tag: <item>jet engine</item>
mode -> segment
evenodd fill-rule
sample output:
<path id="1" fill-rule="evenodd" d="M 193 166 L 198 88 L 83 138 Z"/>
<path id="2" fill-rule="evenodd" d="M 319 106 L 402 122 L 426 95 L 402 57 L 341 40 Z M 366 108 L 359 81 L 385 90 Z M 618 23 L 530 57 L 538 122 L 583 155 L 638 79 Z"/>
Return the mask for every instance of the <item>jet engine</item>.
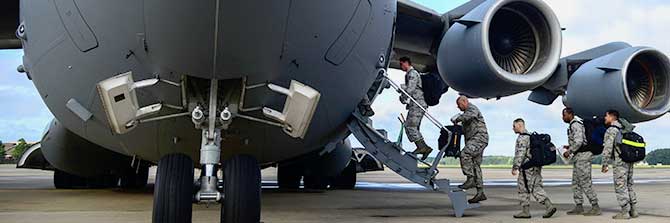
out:
<path id="1" fill-rule="evenodd" d="M 472 97 L 493 98 L 508 96 L 538 87 L 548 80 L 556 68 L 560 58 L 562 40 L 561 29 L 557 18 L 549 6 L 539 0 L 502 0 L 498 1 L 486 1 L 475 8 L 460 18 L 453 21 L 454 23 L 448 30 L 441 41 L 437 57 L 438 69 L 449 86 L 462 93 Z"/>
<path id="2" fill-rule="evenodd" d="M 620 112 L 621 116 L 631 122 L 643 122 L 657 118 L 670 111 L 670 62 L 667 56 L 656 49 L 645 47 L 628 47 L 592 60 L 581 65 L 572 75 L 568 84 L 564 102 L 575 110 L 577 114 L 583 117 L 589 117 L 601 115 L 608 109 L 614 109 Z"/>
<path id="3" fill-rule="evenodd" d="M 41 152 L 48 163 L 56 169 L 75 175 L 83 177 L 89 177 L 114 174 L 119 174 L 124 170 L 129 168 L 131 163 L 131 158 L 127 156 L 106 149 L 90 142 L 73 133 L 65 128 L 55 119 L 50 125 L 41 142 Z"/>

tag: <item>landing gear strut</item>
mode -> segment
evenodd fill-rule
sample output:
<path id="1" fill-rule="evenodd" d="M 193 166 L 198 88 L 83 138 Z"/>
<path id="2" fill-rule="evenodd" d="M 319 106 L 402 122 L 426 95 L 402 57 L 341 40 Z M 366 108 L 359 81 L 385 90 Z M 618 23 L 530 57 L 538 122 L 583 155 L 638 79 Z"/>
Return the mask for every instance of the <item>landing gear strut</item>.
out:
<path id="1" fill-rule="evenodd" d="M 196 127 L 202 130 L 202 139 L 199 162 L 203 171 L 197 183 L 198 188 L 194 188 L 193 176 L 193 161 L 187 156 L 180 154 L 166 155 L 159 163 L 154 202 L 154 222 L 185 223 L 191 223 L 192 202 L 203 204 L 223 203 L 221 210 L 221 222 L 251 222 L 256 223 L 260 221 L 260 198 L 261 186 L 260 169 L 257 161 L 253 156 L 243 155 L 236 155 L 223 163 L 223 179 L 219 179 L 218 173 L 222 166 L 220 161 L 221 151 L 222 130 L 226 130 L 232 118 L 231 112 L 226 108 L 219 110 L 217 106 L 218 98 L 218 80 L 212 79 L 210 85 L 208 113 L 199 106 L 192 111 L 191 116 Z M 193 196 L 194 189 L 198 191 Z"/>
<path id="2" fill-rule="evenodd" d="M 223 197 L 221 193 L 218 189 L 218 183 L 217 174 L 220 163 L 221 151 L 220 145 L 221 139 L 221 132 L 219 128 L 217 128 L 217 113 L 218 79 L 212 79 L 210 87 L 209 104 L 209 110 L 207 119 L 207 126 L 202 128 L 202 144 L 200 152 L 200 163 L 204 172 L 204 173 L 200 178 L 200 189 L 195 196 L 195 200 L 201 203 L 209 203 L 220 202 Z M 192 118 L 196 126 L 200 126 L 205 120 L 202 110 L 198 106 L 192 113 Z"/>

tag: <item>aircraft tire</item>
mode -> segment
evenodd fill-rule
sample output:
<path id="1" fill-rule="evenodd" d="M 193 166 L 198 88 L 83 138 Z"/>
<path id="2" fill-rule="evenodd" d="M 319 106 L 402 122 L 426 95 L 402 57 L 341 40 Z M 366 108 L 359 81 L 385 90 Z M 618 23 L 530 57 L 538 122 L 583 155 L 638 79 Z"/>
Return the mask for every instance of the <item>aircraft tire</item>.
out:
<path id="1" fill-rule="evenodd" d="M 153 216 L 153 223 L 190 223 L 192 220 L 192 208 L 194 180 L 194 165 L 192 159 L 186 155 L 177 153 L 164 156 L 159 160 L 154 191 Z"/>
<path id="2" fill-rule="evenodd" d="M 315 175 L 317 176 L 304 176 L 304 188 L 308 190 L 324 190 L 328 189 L 329 181 L 330 181 L 329 177 Z"/>
<path id="3" fill-rule="evenodd" d="M 149 171 L 149 165 L 140 165 L 139 169 L 131 168 L 127 169 L 120 177 L 120 187 L 126 189 L 140 189 L 146 187 L 148 179 Z"/>
<path id="4" fill-rule="evenodd" d="M 357 179 L 356 164 L 354 161 L 350 161 L 346 168 L 342 171 L 342 173 L 334 178 L 332 185 L 335 189 L 346 189 L 350 190 L 355 188 L 356 181 Z"/>
<path id="5" fill-rule="evenodd" d="M 74 189 L 77 185 L 79 180 L 78 177 L 72 175 L 60 170 L 56 169 L 54 172 L 54 176 L 53 179 L 55 188 L 60 189 Z"/>
<path id="6" fill-rule="evenodd" d="M 110 188 L 115 187 L 118 179 L 116 176 L 110 175 L 103 175 L 91 177 L 82 177 L 75 175 L 56 169 L 54 172 L 53 180 L 55 188 L 60 189 L 93 189 Z"/>
<path id="7" fill-rule="evenodd" d="M 295 190 L 299 189 L 301 177 L 298 173 L 291 168 L 287 166 L 278 165 L 277 175 L 278 187 L 282 190 Z"/>
<path id="8" fill-rule="evenodd" d="M 257 161 L 254 157 L 247 155 L 237 155 L 224 162 L 224 200 L 221 209 L 221 222 L 230 223 L 244 222 L 247 223 L 256 223 L 260 222 L 261 206 L 261 181 L 260 168 Z"/>

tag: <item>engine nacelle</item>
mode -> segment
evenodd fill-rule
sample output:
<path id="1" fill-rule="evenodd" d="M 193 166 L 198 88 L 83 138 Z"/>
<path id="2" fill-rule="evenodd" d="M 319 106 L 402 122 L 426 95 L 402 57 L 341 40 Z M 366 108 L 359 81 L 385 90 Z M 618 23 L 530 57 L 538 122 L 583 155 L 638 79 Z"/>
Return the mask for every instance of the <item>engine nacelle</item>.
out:
<path id="1" fill-rule="evenodd" d="M 86 177 L 111 174 L 117 174 L 131 166 L 131 157 L 126 156 L 106 149 L 88 141 L 65 128 L 58 121 L 54 120 L 50 125 L 41 142 L 41 152 L 45 160 L 55 168 L 77 176 Z"/>
<path id="2" fill-rule="evenodd" d="M 483 3 L 456 21 L 449 29 L 443 38 L 438 51 L 437 62 L 440 73 L 449 86 L 460 92 L 473 97 L 493 98 L 511 95 L 535 88 L 547 81 L 558 65 L 562 46 L 561 28 L 557 18 L 549 6 L 539 0 L 490 0 Z"/>
<path id="3" fill-rule="evenodd" d="M 622 49 L 590 61 L 580 66 L 570 78 L 564 102 L 575 110 L 576 114 L 584 117 L 601 116 L 609 109 L 614 109 L 620 112 L 621 116 L 631 122 L 642 122 L 657 118 L 670 111 L 670 97 L 669 93 L 670 81 L 670 62 L 667 56 L 656 49 L 645 47 L 632 47 Z"/>

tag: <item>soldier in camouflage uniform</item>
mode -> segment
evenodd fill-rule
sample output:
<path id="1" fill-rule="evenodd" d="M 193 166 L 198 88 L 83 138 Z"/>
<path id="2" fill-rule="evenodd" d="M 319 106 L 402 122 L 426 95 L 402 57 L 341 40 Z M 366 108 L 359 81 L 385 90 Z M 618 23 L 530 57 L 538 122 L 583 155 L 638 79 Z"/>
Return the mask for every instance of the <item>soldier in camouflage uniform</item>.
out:
<path id="1" fill-rule="evenodd" d="M 633 189 L 634 180 L 633 179 L 633 169 L 634 163 L 628 163 L 623 161 L 619 155 L 621 152 L 620 148 L 621 134 L 621 130 L 622 126 L 619 121 L 619 113 L 614 110 L 606 111 L 605 120 L 605 124 L 609 126 L 605 134 L 603 146 L 604 148 L 602 155 L 602 172 L 604 173 L 608 172 L 610 160 L 613 162 L 614 169 L 613 176 L 617 200 L 622 210 L 612 218 L 615 219 L 624 219 L 635 218 L 639 216 L 639 214 L 636 209 L 637 197 Z"/>
<path id="2" fill-rule="evenodd" d="M 460 96 L 457 100 L 457 106 L 463 113 L 451 119 L 454 124 L 462 123 L 465 137 L 465 145 L 460 155 L 462 173 L 467 176 L 466 182 L 459 187 L 463 189 L 469 189 L 474 187 L 477 189 L 477 193 L 473 198 L 468 201 L 471 203 L 476 203 L 487 199 L 484 193 L 481 167 L 484 149 L 487 147 L 489 138 L 485 121 L 479 109 L 474 105 L 469 103 L 468 99 L 464 96 Z"/>
<path id="3" fill-rule="evenodd" d="M 426 144 L 420 131 L 420 125 L 424 115 L 424 111 L 419 106 L 426 108 L 428 107 L 423 94 L 421 78 L 419 73 L 412 67 L 411 60 L 406 57 L 400 58 L 401 69 L 406 72 L 405 79 L 405 84 L 401 84 L 401 88 L 415 100 L 419 105 L 414 102 L 405 95 L 401 93 L 400 101 L 405 104 L 408 111 L 406 119 L 404 123 L 405 131 L 409 140 L 415 144 L 417 148 L 413 153 L 422 155 L 422 160 L 425 160 L 432 151 L 432 149 Z"/>
<path id="4" fill-rule="evenodd" d="M 517 186 L 518 193 L 521 200 L 520 204 L 523 210 L 519 213 L 514 215 L 514 218 L 531 218 L 530 211 L 530 200 L 531 196 L 546 207 L 546 211 L 542 218 L 550 218 L 557 210 L 553 205 L 543 188 L 542 175 L 541 176 L 542 167 L 532 167 L 526 170 L 520 169 L 521 165 L 526 162 L 531 158 L 530 145 L 530 136 L 525 127 L 525 123 L 523 119 L 518 119 L 513 122 L 513 131 L 519 135 L 516 142 L 515 155 L 513 163 L 512 175 L 517 176 L 518 174 Z"/>
<path id="5" fill-rule="evenodd" d="M 571 210 L 566 213 L 569 215 L 578 215 L 583 214 L 587 216 L 596 216 L 601 214 L 597 196 L 592 187 L 592 177 L 591 173 L 592 169 L 592 161 L 593 153 L 590 151 L 582 151 L 587 142 L 586 140 L 585 127 L 582 120 L 575 116 L 574 111 L 570 108 L 565 108 L 562 113 L 563 119 L 564 122 L 569 123 L 568 134 L 568 139 L 569 145 L 565 146 L 567 150 L 563 155 L 568 159 L 571 155 L 571 160 L 573 163 L 572 186 L 573 196 L 576 206 Z M 592 206 L 591 210 L 584 212 L 583 203 L 584 201 L 583 194 L 586 194 Z"/>

